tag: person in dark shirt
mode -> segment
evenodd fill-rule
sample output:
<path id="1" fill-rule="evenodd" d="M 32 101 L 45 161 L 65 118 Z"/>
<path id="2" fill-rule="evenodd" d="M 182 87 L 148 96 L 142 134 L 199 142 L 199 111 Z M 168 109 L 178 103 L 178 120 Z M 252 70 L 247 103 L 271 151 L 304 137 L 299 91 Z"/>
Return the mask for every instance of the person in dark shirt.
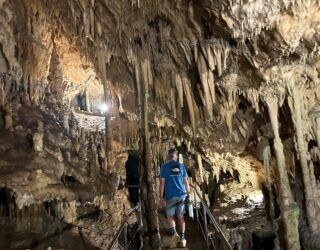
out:
<path id="1" fill-rule="evenodd" d="M 139 201 L 139 181 L 140 177 L 139 166 L 139 156 L 133 152 L 129 151 L 128 154 L 128 158 L 125 164 L 126 172 L 126 185 L 128 189 L 129 195 L 130 200 L 133 206 L 137 205 Z"/>

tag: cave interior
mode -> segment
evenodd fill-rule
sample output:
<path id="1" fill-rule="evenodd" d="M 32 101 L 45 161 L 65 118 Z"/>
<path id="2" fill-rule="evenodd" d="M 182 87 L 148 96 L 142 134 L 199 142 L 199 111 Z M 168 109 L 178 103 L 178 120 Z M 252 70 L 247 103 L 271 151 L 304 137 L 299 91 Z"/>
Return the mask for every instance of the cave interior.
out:
<path id="1" fill-rule="evenodd" d="M 320 53 L 320 0 L 54 0 L 0 0 L 0 245 L 0 249 L 109 249 L 124 219 L 128 219 L 126 231 L 134 230 L 136 218 L 134 212 L 127 216 L 132 207 L 126 185 L 125 163 L 130 153 L 140 158 L 140 202 L 141 214 L 140 243 L 134 242 L 128 249 L 138 249 L 137 244 L 146 249 L 161 249 L 162 228 L 158 191 L 160 166 L 165 163 L 168 149 L 177 148 L 180 160 L 186 167 L 195 201 L 202 201 L 207 205 L 232 249 L 320 249 Z M 201 249 L 205 238 L 197 237 L 195 222 L 188 219 L 186 235 L 190 249 Z M 114 249 L 123 249 L 123 234 Z"/>

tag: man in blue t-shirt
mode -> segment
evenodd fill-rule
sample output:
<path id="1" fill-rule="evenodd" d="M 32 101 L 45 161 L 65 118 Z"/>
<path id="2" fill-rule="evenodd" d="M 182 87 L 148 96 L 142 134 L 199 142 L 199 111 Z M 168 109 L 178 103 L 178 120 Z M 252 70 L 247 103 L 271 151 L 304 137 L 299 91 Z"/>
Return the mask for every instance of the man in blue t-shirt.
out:
<path id="1" fill-rule="evenodd" d="M 177 153 L 175 149 L 169 149 L 168 154 L 168 159 L 167 163 L 161 166 L 160 175 L 160 204 L 164 205 L 166 199 L 166 209 L 167 219 L 170 226 L 170 232 L 172 236 L 170 248 L 175 248 L 180 240 L 180 247 L 186 247 L 185 231 L 184 210 L 184 203 L 186 195 L 190 195 L 190 189 L 187 178 L 188 176 L 186 171 L 185 166 L 177 161 Z M 176 231 L 176 225 L 174 217 L 175 213 L 177 215 L 180 237 Z M 165 201 L 164 198 L 164 192 L 165 194 Z"/>

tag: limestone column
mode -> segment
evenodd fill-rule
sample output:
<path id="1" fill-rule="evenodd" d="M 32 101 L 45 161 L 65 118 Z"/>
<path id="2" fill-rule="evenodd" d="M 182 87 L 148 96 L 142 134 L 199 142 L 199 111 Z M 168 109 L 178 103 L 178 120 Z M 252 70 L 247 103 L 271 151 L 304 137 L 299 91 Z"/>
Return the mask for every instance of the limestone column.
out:
<path id="1" fill-rule="evenodd" d="M 147 224 L 149 240 L 149 246 L 153 249 L 160 249 L 160 241 L 159 226 L 157 206 L 157 197 L 155 186 L 155 177 L 152 164 L 152 154 L 150 142 L 149 126 L 148 115 L 148 110 L 149 86 L 152 75 L 150 68 L 150 63 L 146 58 L 141 64 L 143 75 L 143 84 L 140 80 L 141 87 L 139 89 L 143 92 L 140 93 L 142 108 L 141 112 L 142 117 L 141 128 L 143 144 L 143 185 L 146 191 L 145 214 Z"/>
<path id="2" fill-rule="evenodd" d="M 316 138 L 318 146 L 320 147 L 320 116 L 317 116 L 315 119 L 315 128 L 316 132 L 315 135 L 316 133 Z"/>
<path id="3" fill-rule="evenodd" d="M 111 173 L 115 172 L 115 170 L 113 164 L 113 157 L 112 140 L 113 140 L 111 124 L 111 119 L 110 114 L 107 113 L 105 116 L 105 125 L 106 151 L 105 149 L 106 155 L 106 160 L 105 164 L 106 164 L 105 168 L 107 171 L 107 173 Z"/>
<path id="4" fill-rule="evenodd" d="M 297 152 L 299 155 L 299 160 L 303 176 L 304 189 L 305 199 L 305 204 L 308 224 L 311 232 L 312 233 L 316 231 L 318 227 L 316 218 L 315 201 L 313 198 L 313 192 L 311 182 L 311 178 L 308 165 L 307 153 L 308 149 L 306 143 L 304 139 L 304 130 L 305 126 L 304 122 L 302 118 L 302 108 L 300 104 L 302 100 L 300 92 L 304 90 L 300 90 L 295 86 L 291 85 L 289 91 L 292 95 L 289 99 L 289 105 L 291 110 L 294 123 L 295 130 L 298 147 Z"/>
<path id="5" fill-rule="evenodd" d="M 106 148 L 105 153 L 106 151 L 106 157 L 105 164 L 104 168 L 107 173 L 112 173 L 116 170 L 113 167 L 113 155 L 112 142 L 112 138 L 111 119 L 110 112 L 107 111 L 105 115 L 105 136 L 106 142 L 105 144 Z M 97 56 L 99 71 L 102 82 L 104 89 L 104 100 L 106 104 L 108 104 L 110 99 L 106 71 L 106 64 L 104 56 L 105 56 L 105 51 L 104 47 L 101 47 L 97 52 Z"/>
<path id="6" fill-rule="evenodd" d="M 86 110 L 87 112 L 91 112 L 91 104 L 90 100 L 91 102 L 90 97 L 87 89 L 85 92 L 85 98 L 86 106 Z"/>
<path id="7" fill-rule="evenodd" d="M 286 249 L 291 250 L 296 250 L 300 249 L 299 235 L 298 228 L 298 219 L 299 211 L 297 206 L 293 199 L 288 179 L 283 146 L 279 133 L 278 112 L 278 108 L 279 104 L 278 97 L 274 95 L 266 95 L 264 97 L 268 107 L 268 111 L 270 118 L 271 123 L 274 136 L 274 145 L 276 157 L 277 166 L 278 182 L 277 181 L 280 198 L 279 200 L 280 202 L 279 206 L 280 206 L 282 218 L 282 222 L 284 227 L 284 236 L 286 245 Z"/>

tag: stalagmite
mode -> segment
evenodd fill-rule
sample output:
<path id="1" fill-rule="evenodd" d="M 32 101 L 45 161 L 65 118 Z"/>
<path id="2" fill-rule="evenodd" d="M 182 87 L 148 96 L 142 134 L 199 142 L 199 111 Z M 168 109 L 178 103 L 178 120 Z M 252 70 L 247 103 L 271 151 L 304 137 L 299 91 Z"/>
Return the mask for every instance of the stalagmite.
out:
<path id="1" fill-rule="evenodd" d="M 274 136 L 274 142 L 273 140 L 276 155 L 277 167 L 277 171 L 279 179 L 278 186 L 280 198 L 280 206 L 282 218 L 281 219 L 284 226 L 284 231 L 286 244 L 285 249 L 291 249 L 296 250 L 300 249 L 298 226 L 299 225 L 298 220 L 299 210 L 296 204 L 294 203 L 288 179 L 282 142 L 279 134 L 278 111 L 279 101 L 277 96 L 270 94 L 266 94 L 268 95 L 264 95 L 264 99 L 267 105 L 270 119 Z"/>

